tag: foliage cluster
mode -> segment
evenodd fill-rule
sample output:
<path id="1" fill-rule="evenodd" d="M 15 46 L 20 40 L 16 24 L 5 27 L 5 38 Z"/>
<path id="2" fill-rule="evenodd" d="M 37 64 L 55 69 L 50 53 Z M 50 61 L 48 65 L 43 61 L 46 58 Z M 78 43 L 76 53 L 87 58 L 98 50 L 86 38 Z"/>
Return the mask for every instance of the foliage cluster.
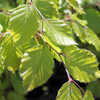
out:
<path id="1" fill-rule="evenodd" d="M 61 87 L 55 100 L 94 100 L 92 93 L 94 91 L 94 86 L 97 82 L 100 77 L 100 70 L 98 69 L 98 65 L 100 61 L 100 42 L 99 38 L 100 34 L 100 30 L 99 26 L 100 22 L 100 4 L 99 0 L 82 0 L 80 3 L 75 0 L 0 0 L 0 77 L 1 81 L 0 82 L 0 100 L 15 100 L 26 100 L 23 96 L 25 92 L 32 90 L 37 87 L 45 83 L 49 79 L 53 72 L 54 62 L 54 58 L 58 60 L 58 61 L 62 63 L 66 71 L 68 77 L 68 81 Z M 85 83 L 91 83 L 87 88 L 92 90 L 92 92 L 87 89 L 85 93 L 83 90 L 74 80 Z M 11 91 L 13 86 L 14 92 L 10 91 L 9 94 L 4 94 L 4 89 L 5 91 L 8 87 Z M 95 80 L 95 83 L 91 82 Z M 96 95 L 100 96 L 100 94 Z M 4 98 L 3 93 L 5 96 Z"/>

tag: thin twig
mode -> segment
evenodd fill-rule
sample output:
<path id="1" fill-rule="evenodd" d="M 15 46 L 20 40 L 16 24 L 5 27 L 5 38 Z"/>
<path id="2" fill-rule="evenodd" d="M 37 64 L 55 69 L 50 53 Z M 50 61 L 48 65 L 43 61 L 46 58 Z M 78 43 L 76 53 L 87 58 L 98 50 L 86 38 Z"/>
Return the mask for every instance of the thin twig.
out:
<path id="1" fill-rule="evenodd" d="M 68 21 L 76 23 L 83 27 L 85 27 L 78 22 L 71 19 L 67 19 L 69 20 L 60 20 L 63 21 Z"/>
<path id="2" fill-rule="evenodd" d="M 58 53 L 63 65 L 67 74 L 69 80 L 70 78 L 70 76 L 67 68 L 66 67 L 66 66 L 63 61 L 60 54 Z"/>
<path id="3" fill-rule="evenodd" d="M 59 56 L 62 62 L 66 72 L 69 80 L 70 78 L 70 76 L 65 64 L 64 63 L 62 58 L 59 52 L 58 52 L 51 46 L 47 43 Z M 46 44 L 46 42 L 43 38 L 41 34 L 37 34 L 40 36 L 41 36 L 41 37 Z"/>
<path id="4" fill-rule="evenodd" d="M 43 19 L 45 20 L 44 16 L 42 15 L 40 11 L 39 11 L 35 5 L 33 5 L 29 0 L 29 4 L 33 6 L 35 8 L 42 18 Z"/>
<path id="5" fill-rule="evenodd" d="M 60 20 L 64 22 L 64 21 L 68 21 L 76 23 L 83 27 L 88 35 L 89 35 L 89 33 L 86 28 L 86 27 L 81 24 L 78 22 L 71 19 L 67 19 L 69 20 Z"/>
<path id="6" fill-rule="evenodd" d="M 83 96 L 85 94 L 84 90 L 72 79 L 72 82 L 78 86 L 83 93 Z"/>
<path id="7" fill-rule="evenodd" d="M 7 11 L 2 9 L 0 9 L 0 13 L 1 11 L 7 13 L 9 15 L 10 15 L 12 14 Z"/>
<path id="8" fill-rule="evenodd" d="M 58 52 L 51 46 L 43 39 L 42 34 L 37 33 L 40 37 L 41 35 L 41 37 L 45 43 L 47 43 L 59 56 L 64 67 L 68 77 L 68 81 L 71 82 L 72 82 L 78 86 L 83 93 L 83 96 L 85 94 L 84 90 L 71 78 L 67 68 L 66 67 L 66 66 L 61 56 L 62 54 Z M 63 55 L 64 55 L 64 54 L 63 53 Z"/>

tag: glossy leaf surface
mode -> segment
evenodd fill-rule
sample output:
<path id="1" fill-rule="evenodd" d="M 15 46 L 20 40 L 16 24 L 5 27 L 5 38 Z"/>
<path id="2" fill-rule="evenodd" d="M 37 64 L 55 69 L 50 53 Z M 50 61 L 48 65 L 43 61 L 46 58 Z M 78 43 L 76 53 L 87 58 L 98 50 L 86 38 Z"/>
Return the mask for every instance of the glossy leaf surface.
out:
<path id="1" fill-rule="evenodd" d="M 72 26 L 76 35 L 80 38 L 81 41 L 85 43 L 88 42 L 90 44 L 94 45 L 97 50 L 100 51 L 100 40 L 97 36 L 91 29 L 87 27 L 83 27 L 77 23 L 73 22 L 72 21 Z"/>
<path id="2" fill-rule="evenodd" d="M 57 3 L 60 1 L 55 0 L 57 1 L 53 0 L 51 3 L 51 0 L 37 0 L 36 4 L 40 12 L 42 13 L 45 18 L 58 18 L 58 8 L 54 7 L 57 6 Z M 34 1 L 33 0 L 33 2 L 34 2 Z M 53 3 L 52 4 L 52 2 L 53 2 Z M 49 9 L 50 9 L 50 10 L 49 11 Z"/>
<path id="3" fill-rule="evenodd" d="M 83 12 L 82 8 L 79 7 L 77 0 L 66 0 L 77 12 L 84 13 L 84 10 Z"/>
<path id="4" fill-rule="evenodd" d="M 0 13 L 0 23 L 3 27 L 3 30 L 1 31 L 5 32 L 6 31 L 7 23 L 7 17 L 4 13 Z"/>
<path id="5" fill-rule="evenodd" d="M 45 21 L 44 26 L 45 31 L 46 29 L 46 35 L 50 40 L 52 42 L 56 45 L 58 46 L 62 46 L 74 44 L 77 44 L 72 37 L 72 35 L 70 29 L 65 25 L 67 24 L 63 24 L 63 23 L 56 20 L 50 20 L 49 18 L 49 20 L 52 24 L 52 26 L 49 22 Z"/>
<path id="6" fill-rule="evenodd" d="M 66 54 L 70 56 L 71 57 L 69 57 L 65 55 L 65 62 L 67 69 L 68 67 L 69 72 L 75 80 L 77 80 L 81 82 L 86 82 L 84 83 L 89 82 L 90 82 L 97 79 L 97 77 L 98 77 L 96 72 L 98 72 L 98 73 L 100 77 L 100 73 L 98 71 L 98 65 L 96 57 L 89 51 L 85 50 L 78 49 L 76 50 L 77 49 L 68 51 L 67 52 Z"/>
<path id="7" fill-rule="evenodd" d="M 18 7 L 16 9 L 12 14 L 10 20 L 10 31 L 14 40 L 15 43 L 16 41 L 16 45 L 20 45 L 24 43 L 29 41 L 29 40 L 32 38 L 30 37 L 35 35 L 37 31 L 38 25 L 37 17 L 35 16 L 37 16 L 37 12 L 34 10 L 33 6 L 32 6 L 28 4 L 24 5 L 21 5 Z"/>
<path id="8" fill-rule="evenodd" d="M 53 43 L 50 41 L 47 36 L 44 35 L 42 35 L 43 39 L 49 44 L 49 49 L 51 51 L 51 54 L 52 54 L 53 58 L 56 58 L 56 60 L 58 60 L 60 62 L 61 60 L 58 54 L 57 54 L 57 51 L 58 53 L 61 53 L 61 49 L 53 44 Z M 55 49 L 56 50 L 56 52 L 53 49 Z M 52 46 L 50 47 L 50 46 Z M 53 47 L 51 48 L 51 47 Z M 52 48 L 54 48 L 52 49 Z"/>
<path id="9" fill-rule="evenodd" d="M 49 78 L 52 73 L 52 69 L 54 65 L 52 64 L 54 64 L 53 59 L 47 47 L 41 46 L 41 45 L 39 46 L 35 46 L 32 48 L 28 49 L 24 55 L 23 54 L 22 61 L 20 67 L 20 74 L 22 77 L 24 81 L 23 82 L 24 87 L 28 90 L 31 90 L 35 88 L 40 85 L 41 85 Z"/>
<path id="10" fill-rule="evenodd" d="M 76 85 L 70 82 L 66 82 L 60 89 L 58 92 L 58 94 L 56 100 L 82 100 L 81 93 L 79 89 L 75 86 Z"/>
<path id="11" fill-rule="evenodd" d="M 14 72 L 18 69 L 20 63 L 20 59 L 17 55 L 16 53 L 17 51 L 15 47 L 14 42 L 10 34 L 9 36 L 8 34 L 7 38 L 6 36 L 2 43 L 1 46 L 2 44 L 2 50 L 4 57 L 5 61 L 4 62 L 4 66 L 8 68 L 10 70 Z M 20 53 L 19 52 L 19 54 L 20 54 Z"/>

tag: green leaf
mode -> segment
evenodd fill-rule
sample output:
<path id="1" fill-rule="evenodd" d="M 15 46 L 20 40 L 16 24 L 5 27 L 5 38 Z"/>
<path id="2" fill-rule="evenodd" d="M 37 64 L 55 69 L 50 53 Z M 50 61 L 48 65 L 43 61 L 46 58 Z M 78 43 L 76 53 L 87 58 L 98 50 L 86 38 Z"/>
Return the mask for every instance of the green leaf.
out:
<path id="1" fill-rule="evenodd" d="M 100 41 L 96 34 L 90 29 L 87 27 L 83 27 L 77 23 L 73 22 L 72 21 L 72 26 L 76 35 L 79 37 L 82 42 L 86 43 L 86 41 L 90 44 L 94 45 L 96 49 L 96 50 L 100 51 Z"/>
<path id="2" fill-rule="evenodd" d="M 7 99 L 8 100 L 25 100 L 24 96 L 21 95 L 15 92 L 9 92 Z"/>
<path id="3" fill-rule="evenodd" d="M 67 67 L 69 72 L 75 80 L 77 80 L 81 82 L 86 82 L 84 83 L 89 82 L 96 80 L 97 78 L 97 72 L 99 71 L 98 69 L 98 65 L 96 57 L 89 51 L 80 49 L 77 49 L 73 50 L 68 51 L 70 52 L 65 53 L 71 57 L 65 56 L 65 61 L 66 67 Z"/>
<path id="4" fill-rule="evenodd" d="M 52 43 L 53 43 L 57 46 L 62 46 L 74 44 L 77 44 L 72 37 L 72 35 L 70 29 L 66 26 L 67 25 L 62 23 L 62 22 L 55 20 L 51 20 L 53 19 L 49 20 L 51 19 L 48 20 L 53 23 L 51 24 L 53 25 L 49 24 L 46 20 L 44 24 L 44 28 L 46 31 L 46 35 Z"/>
<path id="5" fill-rule="evenodd" d="M 94 31 L 94 32 L 99 34 L 100 32 L 100 26 L 99 28 L 100 24 L 100 14 L 98 10 L 94 9 L 87 9 L 85 10 L 86 14 L 84 15 L 84 19 L 86 19 L 88 23 L 87 26 Z M 94 21 L 94 19 L 95 19 L 95 20 Z"/>
<path id="6" fill-rule="evenodd" d="M 36 34 L 38 26 L 37 15 L 37 13 L 36 13 L 34 8 L 32 8 L 34 7 L 28 4 L 24 4 L 26 5 L 21 5 L 18 7 L 16 9 L 12 14 L 10 20 L 10 31 L 12 35 L 14 42 L 16 42 L 16 45 L 20 45 L 27 42 L 31 39 L 31 36 L 34 36 Z"/>
<path id="7" fill-rule="evenodd" d="M 1 5 L 2 4 L 5 4 L 9 2 L 9 0 L 0 0 Z"/>
<path id="8" fill-rule="evenodd" d="M 88 32 L 85 31 L 86 36 L 87 35 L 87 38 L 86 39 L 89 44 L 93 44 L 95 46 L 96 50 L 100 51 L 100 40 L 97 36 L 91 29 L 87 28 L 87 31 Z M 90 33 L 88 35 L 87 33 L 87 32 Z"/>
<path id="9" fill-rule="evenodd" d="M 17 0 L 17 2 L 21 5 L 25 3 L 25 0 Z"/>
<path id="10" fill-rule="evenodd" d="M 81 13 L 85 13 L 82 8 L 80 8 L 77 1 L 75 0 L 66 0 L 73 8 L 74 9 L 78 12 Z"/>
<path id="11" fill-rule="evenodd" d="M 11 35 L 8 35 L 3 41 L 1 45 L 2 45 L 2 52 L 4 56 L 4 61 L 5 59 L 4 64 L 4 66 L 8 68 L 10 70 L 14 72 L 17 70 L 20 64 L 20 59 L 17 55 L 16 53 L 17 51 L 15 47 L 14 42 Z M 20 54 L 20 53 L 19 52 L 19 54 Z"/>
<path id="12" fill-rule="evenodd" d="M 23 44 L 15 48 L 17 49 L 16 54 L 19 55 L 17 56 L 21 58 L 27 49 L 31 48 L 36 45 L 38 45 L 38 41 L 36 37 L 32 37 L 31 40 L 26 43 Z"/>
<path id="13" fill-rule="evenodd" d="M 3 27 L 0 23 L 0 33 L 3 29 Z"/>
<path id="14" fill-rule="evenodd" d="M 12 85 L 14 89 L 14 91 L 15 91 L 20 94 L 24 95 L 25 91 L 24 92 L 24 87 L 23 86 L 21 77 L 16 73 L 17 74 L 10 73 L 10 80 Z"/>
<path id="15" fill-rule="evenodd" d="M 84 32 L 85 31 L 83 27 L 77 23 L 73 22 L 72 21 L 72 25 L 74 32 L 80 39 L 83 43 L 86 43 L 86 34 L 88 33 Z"/>
<path id="16" fill-rule="evenodd" d="M 55 4 L 50 1 L 52 0 L 37 0 L 36 4 L 39 10 L 43 15 L 45 18 L 58 18 L 58 8 L 54 7 L 58 5 L 55 5 Z"/>
<path id="17" fill-rule="evenodd" d="M 47 47 L 45 45 L 45 47 L 40 45 L 38 46 L 34 46 L 34 47 L 27 50 L 24 54 L 22 58 L 21 64 L 20 67 L 20 74 L 22 77 L 24 81 L 23 80 L 23 84 L 26 90 L 31 90 L 37 87 L 38 86 L 39 86 L 46 82 L 52 73 L 52 69 L 54 65 L 54 62 L 52 56 L 49 51 Z"/>
<path id="18" fill-rule="evenodd" d="M 61 53 L 61 49 L 58 47 L 56 46 L 48 39 L 48 37 L 43 34 L 42 34 L 43 39 L 46 41 L 51 47 L 48 48 L 51 50 L 51 54 L 52 54 L 53 58 L 56 58 L 56 60 L 58 60 L 60 62 L 61 60 L 59 56 L 53 49 L 55 49 L 58 53 Z M 51 48 L 51 47 L 53 47 Z M 52 49 L 52 48 L 54 48 Z"/>
<path id="19" fill-rule="evenodd" d="M 66 82 L 61 88 L 58 92 L 58 94 L 56 100 L 82 100 L 82 96 L 80 90 L 75 86 L 76 85 L 71 82 Z"/>
<path id="20" fill-rule="evenodd" d="M 0 23 L 3 27 L 2 33 L 3 32 L 7 31 L 6 30 L 7 24 L 7 17 L 4 13 L 0 13 Z"/>
<path id="21" fill-rule="evenodd" d="M 49 0 L 54 3 L 55 8 L 58 10 L 59 8 L 59 2 L 61 1 L 57 0 Z"/>
<path id="22" fill-rule="evenodd" d="M 92 91 L 87 90 L 84 96 L 83 100 L 94 100 L 93 96 L 91 92 Z"/>
<path id="23" fill-rule="evenodd" d="M 100 79 L 97 80 L 89 83 L 88 82 L 86 89 L 91 90 L 92 93 L 97 96 L 100 97 Z"/>
<path id="24" fill-rule="evenodd" d="M 77 50 L 79 48 L 75 45 L 67 45 L 69 46 L 64 46 L 61 48 L 61 52 L 64 53 L 66 53 L 70 51 L 71 50 Z"/>
<path id="25" fill-rule="evenodd" d="M 0 49 L 0 77 L 3 72 L 4 68 L 3 64 L 4 62 L 3 55 L 1 51 L 1 46 Z"/>
<path id="26" fill-rule="evenodd" d="M 99 2 L 100 0 L 84 0 L 88 3 L 91 4 L 95 4 Z"/>
<path id="27" fill-rule="evenodd" d="M 4 96 L 2 96 L 1 95 L 0 100 L 6 100 Z"/>

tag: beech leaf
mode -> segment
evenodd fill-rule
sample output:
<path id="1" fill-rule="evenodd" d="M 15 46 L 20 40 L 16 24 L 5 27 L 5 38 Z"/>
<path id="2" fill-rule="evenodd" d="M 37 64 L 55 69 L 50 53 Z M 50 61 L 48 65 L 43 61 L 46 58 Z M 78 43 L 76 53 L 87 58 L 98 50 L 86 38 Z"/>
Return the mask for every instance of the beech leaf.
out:
<path id="1" fill-rule="evenodd" d="M 31 90 L 37 87 L 38 86 L 39 86 L 46 82 L 52 73 L 52 69 L 54 65 L 54 62 L 51 54 L 50 53 L 50 52 L 46 46 L 45 47 L 41 45 L 37 46 L 35 46 L 27 50 L 24 54 L 22 58 L 21 64 L 20 67 L 20 74 L 22 77 L 24 81 L 23 80 L 23 84 L 26 90 Z"/>
<path id="2" fill-rule="evenodd" d="M 76 87 L 74 83 L 70 82 L 66 82 L 60 89 L 58 92 L 58 94 L 56 100 L 82 100 L 82 96 L 80 90 Z"/>

